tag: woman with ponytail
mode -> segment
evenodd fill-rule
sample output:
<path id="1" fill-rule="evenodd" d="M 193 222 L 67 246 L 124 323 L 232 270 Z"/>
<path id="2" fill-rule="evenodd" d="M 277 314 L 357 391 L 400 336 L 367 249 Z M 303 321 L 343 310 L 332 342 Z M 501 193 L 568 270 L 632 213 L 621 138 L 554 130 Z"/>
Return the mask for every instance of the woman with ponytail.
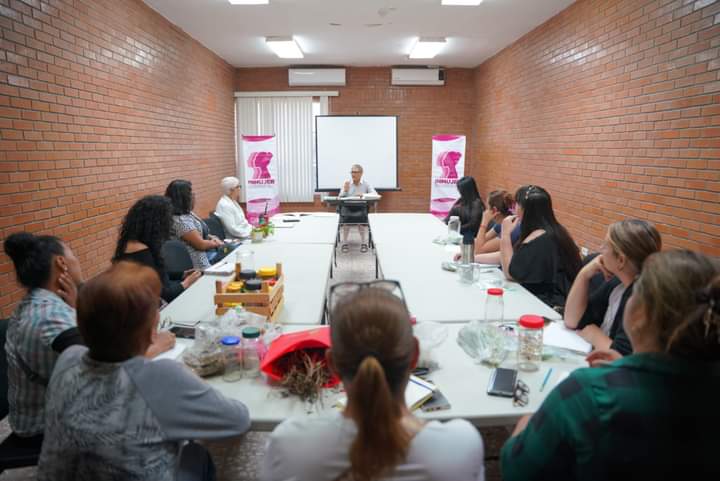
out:
<path id="1" fill-rule="evenodd" d="M 714 407 L 720 393 L 720 266 L 716 260 L 692 251 L 678 250 L 651 254 L 646 260 L 625 308 L 623 323 L 635 353 L 601 367 L 580 369 L 573 372 L 550 393 L 536 414 L 521 419 L 513 435 L 500 452 L 504 480 L 567 480 L 720 479 L 720 465 L 717 461 L 717 433 L 720 429 L 720 412 Z"/>
<path id="2" fill-rule="evenodd" d="M 367 481 L 394 480 L 475 481 L 484 479 L 482 439 L 476 429 L 466 421 L 458 420 L 442 423 L 434 421 L 426 423 L 413 416 L 405 405 L 404 394 L 410 373 L 416 364 L 419 353 L 418 343 L 413 335 L 408 312 L 402 299 L 383 289 L 355 284 L 358 290 L 343 297 L 331 313 L 331 335 L 332 347 L 327 354 L 328 365 L 341 377 L 348 396 L 348 403 L 344 412 L 331 415 L 287 420 L 272 433 L 265 459 L 261 479 L 267 481 Z"/>

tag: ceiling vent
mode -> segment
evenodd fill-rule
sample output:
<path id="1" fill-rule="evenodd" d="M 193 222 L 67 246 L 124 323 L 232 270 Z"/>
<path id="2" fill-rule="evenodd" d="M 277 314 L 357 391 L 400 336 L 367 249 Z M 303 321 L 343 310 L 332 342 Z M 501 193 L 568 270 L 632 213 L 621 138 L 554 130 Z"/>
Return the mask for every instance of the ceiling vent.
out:
<path id="1" fill-rule="evenodd" d="M 346 72 L 344 68 L 289 68 L 288 71 L 289 86 L 346 86 Z"/>
<path id="2" fill-rule="evenodd" d="M 445 73 L 444 69 L 436 67 L 422 67 L 420 68 L 392 68 L 392 74 L 391 83 L 398 86 L 407 85 L 441 86 L 445 84 Z"/>

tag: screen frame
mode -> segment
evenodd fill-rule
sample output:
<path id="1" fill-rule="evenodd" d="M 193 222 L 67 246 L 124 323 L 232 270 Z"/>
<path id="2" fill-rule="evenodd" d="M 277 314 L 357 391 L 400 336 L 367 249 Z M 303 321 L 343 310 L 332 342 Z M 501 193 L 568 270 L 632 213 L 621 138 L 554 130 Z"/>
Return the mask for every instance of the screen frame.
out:
<path id="1" fill-rule="evenodd" d="M 386 192 L 401 191 L 399 172 L 399 165 L 400 161 L 399 154 L 399 125 L 400 115 L 374 114 L 358 114 L 354 115 L 340 114 L 315 115 L 315 169 L 316 173 L 315 182 L 315 193 L 326 192 L 330 192 L 339 191 L 339 188 L 319 188 L 319 172 L 318 149 L 318 117 L 356 118 L 371 117 L 395 117 L 395 125 L 396 169 L 395 175 L 397 186 L 394 188 L 376 188 L 376 192 Z"/>

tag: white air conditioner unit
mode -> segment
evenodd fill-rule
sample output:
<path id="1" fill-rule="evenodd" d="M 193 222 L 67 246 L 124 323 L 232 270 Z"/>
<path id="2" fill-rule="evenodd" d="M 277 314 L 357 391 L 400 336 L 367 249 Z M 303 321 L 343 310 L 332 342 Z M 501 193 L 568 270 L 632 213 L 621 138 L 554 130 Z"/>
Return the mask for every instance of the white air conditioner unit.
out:
<path id="1" fill-rule="evenodd" d="M 289 86 L 346 86 L 345 68 L 289 68 L 288 71 Z"/>
<path id="2" fill-rule="evenodd" d="M 445 84 L 445 73 L 443 69 L 439 68 L 393 68 L 392 70 L 391 85 L 421 85 L 440 86 Z"/>

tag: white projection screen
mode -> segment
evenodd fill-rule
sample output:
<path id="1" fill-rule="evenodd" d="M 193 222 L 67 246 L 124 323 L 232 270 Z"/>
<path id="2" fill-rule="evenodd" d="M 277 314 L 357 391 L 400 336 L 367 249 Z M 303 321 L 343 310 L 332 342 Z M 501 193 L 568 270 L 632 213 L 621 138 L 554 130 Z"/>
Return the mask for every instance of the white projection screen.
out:
<path id="1" fill-rule="evenodd" d="M 364 172 L 363 179 L 376 189 L 391 190 L 398 190 L 397 161 L 397 116 L 360 116 L 329 115 L 316 117 L 316 185 L 318 191 L 329 191 L 338 190 L 346 180 L 351 180 L 350 172 L 352 164 L 361 164 Z"/>

